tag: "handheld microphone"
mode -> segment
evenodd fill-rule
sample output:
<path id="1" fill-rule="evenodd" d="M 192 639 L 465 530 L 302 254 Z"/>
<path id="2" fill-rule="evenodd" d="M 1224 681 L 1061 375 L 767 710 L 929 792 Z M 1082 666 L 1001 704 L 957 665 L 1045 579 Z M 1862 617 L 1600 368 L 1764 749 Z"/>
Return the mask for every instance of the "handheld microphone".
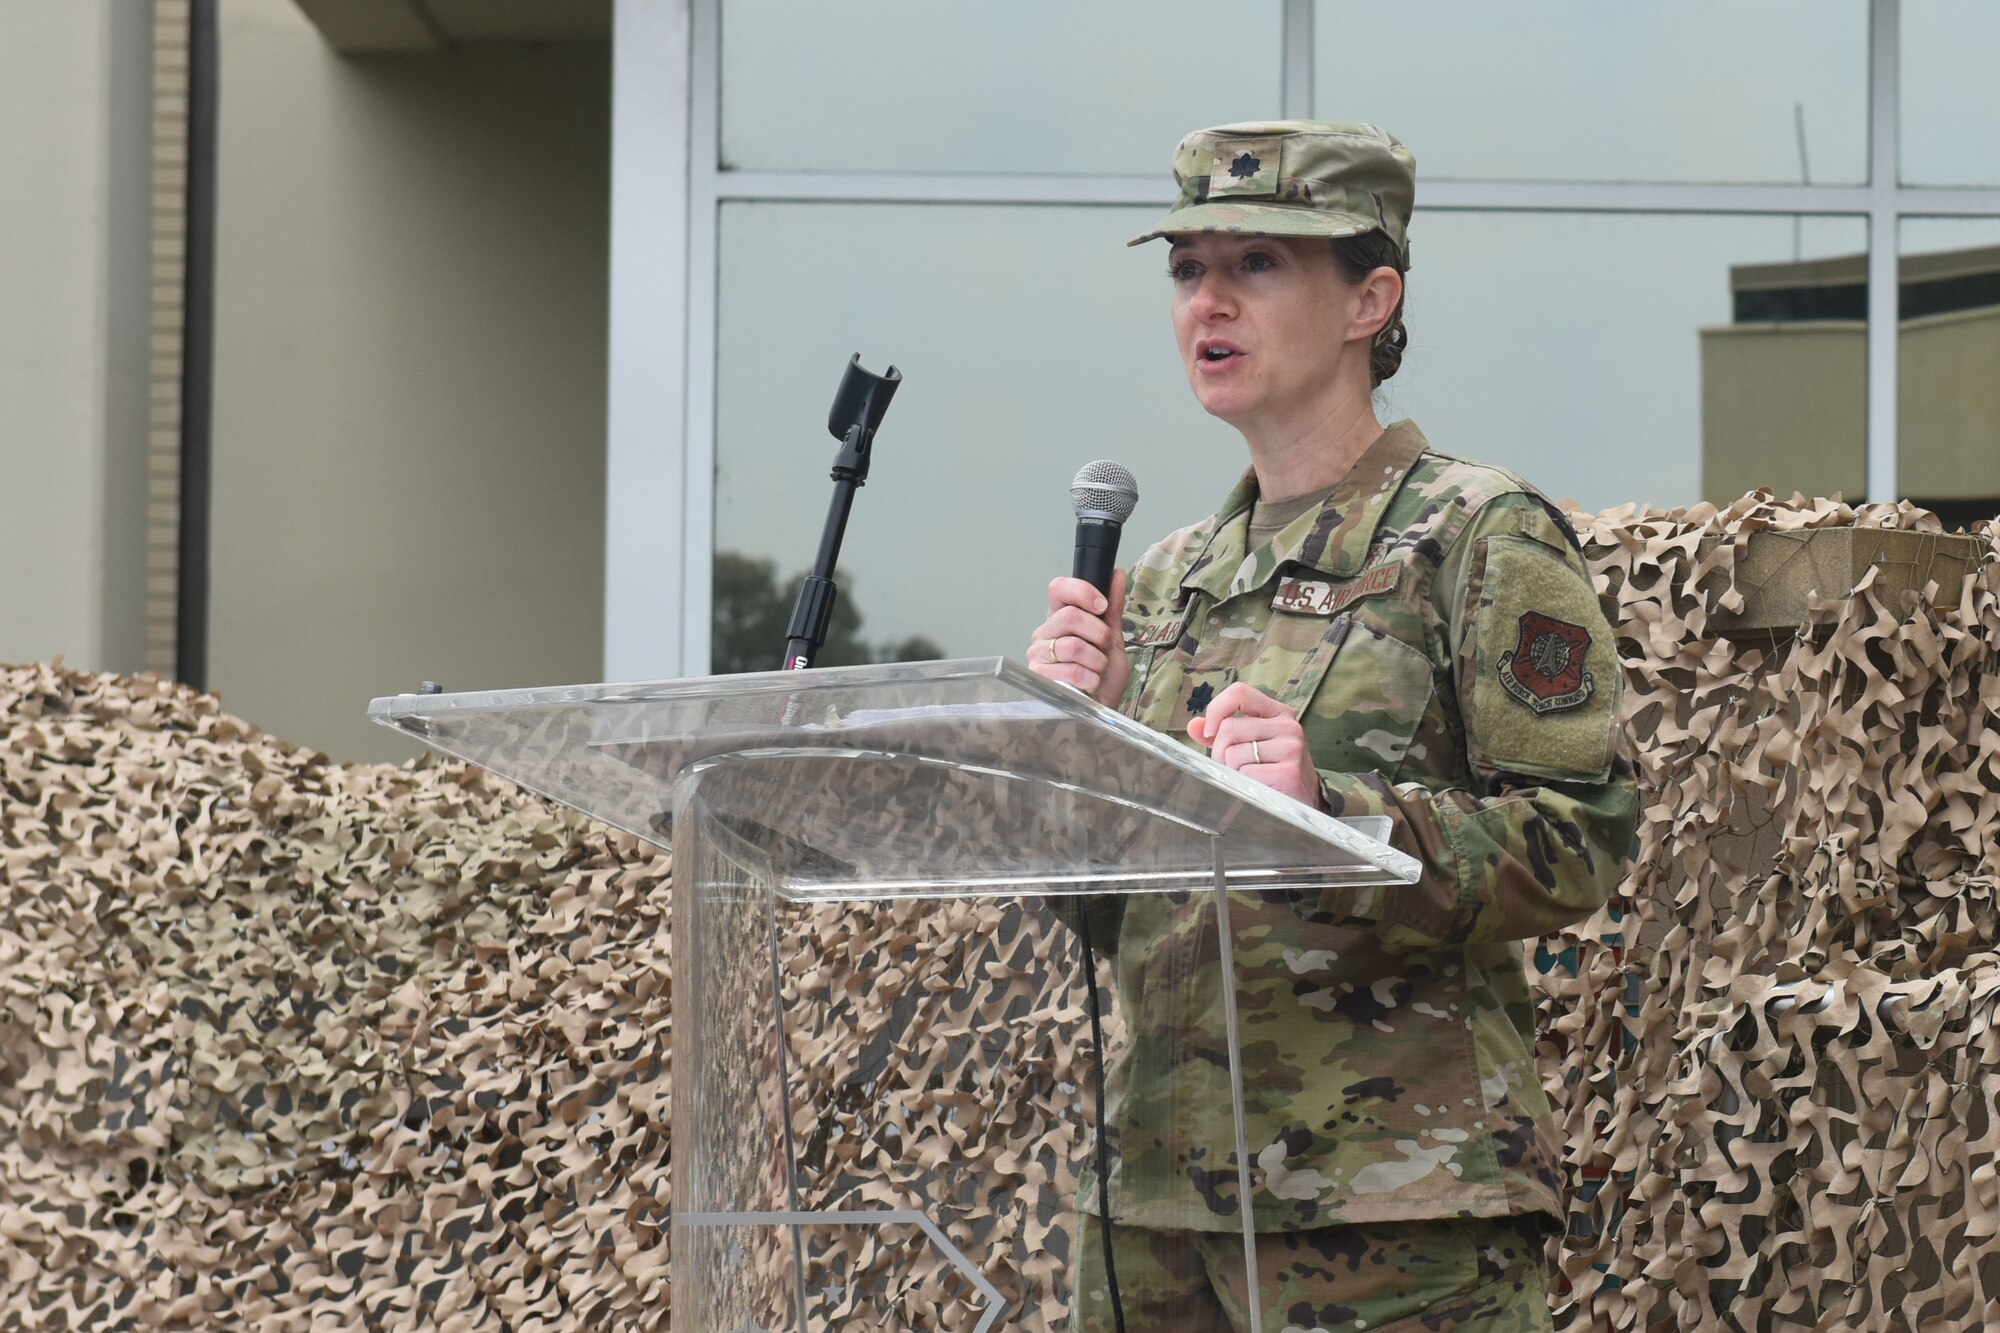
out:
<path id="1" fill-rule="evenodd" d="M 1132 513 L 1139 497 L 1133 473 L 1117 462 L 1100 460 L 1086 464 L 1074 477 L 1070 493 L 1077 522 L 1072 575 L 1086 581 L 1109 598 L 1122 525 Z"/>
<path id="2" fill-rule="evenodd" d="M 1073 575 L 1090 583 L 1109 600 L 1122 524 L 1132 513 L 1139 497 L 1136 482 L 1128 468 L 1107 459 L 1087 463 L 1074 477 L 1070 490 L 1076 522 Z M 1099 901 L 1087 897 L 1071 900 L 1080 905 L 1074 921 L 1082 953 L 1091 1030 L 1097 1058 L 1094 1064 L 1096 1127 L 1096 1155 L 1100 1217 L 1112 1217 L 1108 1183 L 1111 1173 L 1109 1142 L 1104 1121 L 1106 1103 L 1101 1010 L 1090 918 Z M 1111 1230 L 1102 1226 L 1103 1259 L 1117 1333 L 1126 1333 Z"/>

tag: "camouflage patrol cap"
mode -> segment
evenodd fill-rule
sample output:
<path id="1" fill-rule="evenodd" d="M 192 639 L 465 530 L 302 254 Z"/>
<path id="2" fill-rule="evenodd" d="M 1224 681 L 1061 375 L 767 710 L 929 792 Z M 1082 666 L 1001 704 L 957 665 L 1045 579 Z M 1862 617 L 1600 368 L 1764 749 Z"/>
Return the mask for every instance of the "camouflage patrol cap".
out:
<path id="1" fill-rule="evenodd" d="M 1389 235 L 1408 264 L 1407 228 L 1414 200 L 1415 157 L 1398 140 L 1377 126 L 1364 123 L 1277 121 L 1235 124 L 1193 132 L 1183 139 L 1175 152 L 1173 170 L 1180 192 L 1174 208 L 1157 226 L 1127 243 L 1134 245 L 1159 237 L 1201 232 L 1281 236 L 1353 236 L 1379 228 Z"/>

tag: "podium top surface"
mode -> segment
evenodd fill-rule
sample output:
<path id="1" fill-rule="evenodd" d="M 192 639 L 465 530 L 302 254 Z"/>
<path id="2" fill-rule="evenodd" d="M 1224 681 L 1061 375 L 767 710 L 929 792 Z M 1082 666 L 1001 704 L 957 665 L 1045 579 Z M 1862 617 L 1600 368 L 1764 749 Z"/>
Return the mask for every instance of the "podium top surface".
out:
<path id="1" fill-rule="evenodd" d="M 1217 866 L 1241 887 L 1294 888 L 1415 881 L 1419 863 L 1352 824 L 1323 815 L 1008 659 L 991 658 L 454 694 L 388 696 L 370 702 L 371 719 L 658 845 L 673 846 L 675 817 L 700 819 L 705 836 L 791 898 L 837 898 L 1175 890 L 1211 885 Z"/>

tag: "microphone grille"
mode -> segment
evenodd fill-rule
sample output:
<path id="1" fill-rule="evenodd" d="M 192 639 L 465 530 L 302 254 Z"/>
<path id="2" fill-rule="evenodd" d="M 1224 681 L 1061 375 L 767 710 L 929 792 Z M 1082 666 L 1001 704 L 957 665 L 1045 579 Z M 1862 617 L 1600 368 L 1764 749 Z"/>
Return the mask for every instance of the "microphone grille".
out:
<path id="1" fill-rule="evenodd" d="M 1131 472 L 1121 464 L 1108 460 L 1097 460 L 1087 464 L 1075 475 L 1069 491 L 1077 518 L 1088 516 L 1106 517 L 1122 524 L 1132 513 L 1139 497 L 1136 482 Z"/>

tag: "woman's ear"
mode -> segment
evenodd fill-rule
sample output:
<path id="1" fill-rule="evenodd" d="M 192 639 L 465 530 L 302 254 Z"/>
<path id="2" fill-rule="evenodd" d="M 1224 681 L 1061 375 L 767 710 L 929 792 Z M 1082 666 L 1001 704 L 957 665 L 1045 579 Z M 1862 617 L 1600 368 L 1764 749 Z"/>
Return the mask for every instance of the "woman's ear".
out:
<path id="1" fill-rule="evenodd" d="M 1392 319 L 1403 295 L 1403 279 L 1395 269 L 1386 265 L 1375 268 L 1358 284 L 1354 316 L 1348 333 L 1349 339 L 1372 340 Z"/>

